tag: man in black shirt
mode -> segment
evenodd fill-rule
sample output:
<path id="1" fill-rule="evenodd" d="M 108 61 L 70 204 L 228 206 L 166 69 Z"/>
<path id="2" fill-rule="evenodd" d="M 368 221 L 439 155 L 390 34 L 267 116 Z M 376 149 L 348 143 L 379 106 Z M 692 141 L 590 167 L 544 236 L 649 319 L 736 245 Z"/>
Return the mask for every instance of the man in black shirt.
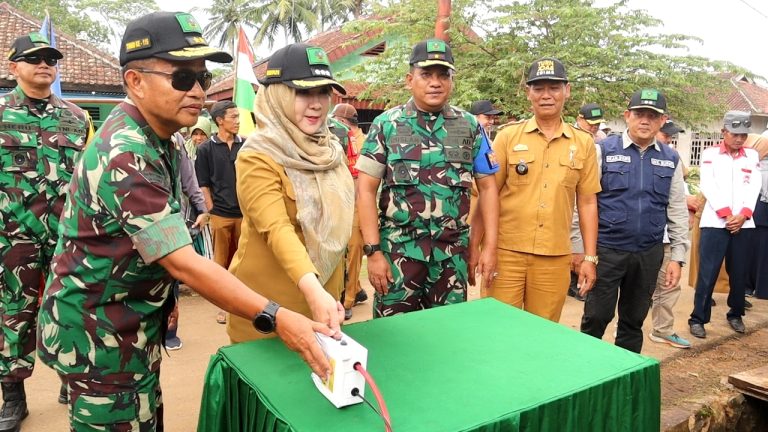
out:
<path id="1" fill-rule="evenodd" d="M 242 216 L 236 194 L 235 160 L 244 140 L 237 133 L 240 125 L 238 109 L 232 101 L 221 101 L 211 107 L 210 114 L 220 130 L 198 148 L 195 164 L 196 175 L 210 213 L 210 223 L 212 232 L 214 261 L 223 267 L 228 268 L 239 238 Z M 221 311 L 217 317 L 217 322 L 225 323 L 225 314 Z"/>

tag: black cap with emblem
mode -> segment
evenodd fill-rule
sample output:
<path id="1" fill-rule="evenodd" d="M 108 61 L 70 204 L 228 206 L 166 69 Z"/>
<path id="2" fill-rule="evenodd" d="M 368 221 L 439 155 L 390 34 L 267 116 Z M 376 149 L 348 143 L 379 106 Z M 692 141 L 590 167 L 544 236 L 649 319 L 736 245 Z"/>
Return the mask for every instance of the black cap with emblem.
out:
<path id="1" fill-rule="evenodd" d="M 180 12 L 154 12 L 136 19 L 128 23 L 121 42 L 119 58 L 121 67 L 131 61 L 145 59 L 154 57 L 174 61 L 186 61 L 200 59 L 204 59 L 220 63 L 228 63 L 233 60 L 232 55 L 209 46 L 202 34 L 202 28 L 191 14 Z"/>
<path id="2" fill-rule="evenodd" d="M 411 56 L 409 61 L 409 65 L 417 67 L 424 68 L 435 65 L 440 65 L 455 71 L 454 60 L 450 46 L 445 41 L 437 39 L 429 39 L 417 43 L 413 48 Z"/>
<path id="3" fill-rule="evenodd" d="M 18 58 L 33 54 L 47 54 L 50 58 L 57 59 L 62 59 L 63 57 L 62 53 L 55 48 L 51 47 L 48 38 L 37 32 L 33 32 L 26 35 L 19 37 L 14 41 L 8 54 L 8 59 L 14 61 Z"/>
<path id="4" fill-rule="evenodd" d="M 266 86 L 273 84 L 281 83 L 296 89 L 309 89 L 329 85 L 342 94 L 346 94 L 346 89 L 333 78 L 327 53 L 322 48 L 302 43 L 293 43 L 274 52 L 267 62 L 267 69 L 265 78 L 258 80 L 261 84 Z"/>
<path id="5" fill-rule="evenodd" d="M 525 84 L 543 80 L 568 82 L 568 80 L 565 67 L 561 61 L 555 58 L 547 57 L 549 58 L 542 58 L 532 63 L 528 70 L 528 77 Z"/>

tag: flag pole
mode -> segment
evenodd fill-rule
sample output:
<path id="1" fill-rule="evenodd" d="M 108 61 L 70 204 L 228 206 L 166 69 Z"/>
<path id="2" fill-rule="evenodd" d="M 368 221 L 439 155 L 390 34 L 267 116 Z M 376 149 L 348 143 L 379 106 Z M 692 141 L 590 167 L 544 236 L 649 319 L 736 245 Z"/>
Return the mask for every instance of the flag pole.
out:
<path id="1" fill-rule="evenodd" d="M 232 102 L 236 101 L 237 82 L 238 62 L 239 53 L 240 35 L 243 31 L 242 26 L 238 26 L 237 32 L 237 36 L 235 40 L 234 53 L 234 60 L 233 79 L 232 84 L 233 82 L 233 87 Z"/>

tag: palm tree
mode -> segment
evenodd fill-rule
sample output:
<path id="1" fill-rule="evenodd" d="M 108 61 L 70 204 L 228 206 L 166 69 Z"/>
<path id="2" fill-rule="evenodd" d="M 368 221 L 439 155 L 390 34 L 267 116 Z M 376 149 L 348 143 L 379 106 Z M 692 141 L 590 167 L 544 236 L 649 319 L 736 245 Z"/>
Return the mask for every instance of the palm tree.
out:
<path id="1" fill-rule="evenodd" d="M 362 7 L 363 0 L 321 0 L 315 2 L 315 14 L 319 21 L 319 30 L 323 31 L 335 25 L 343 23 L 348 21 L 351 15 L 356 17 L 360 15 L 355 15 Z"/>
<path id="2" fill-rule="evenodd" d="M 253 19 L 252 17 L 255 7 L 253 0 L 214 0 L 210 7 L 202 9 L 210 16 L 210 20 L 204 30 L 206 36 L 211 39 L 220 47 L 228 49 L 235 56 L 235 43 L 240 25 L 245 26 L 252 25 Z"/>
<path id="3" fill-rule="evenodd" d="M 275 37 L 278 31 L 282 30 L 286 42 L 303 40 L 305 32 L 310 33 L 317 29 L 318 23 L 318 18 L 315 14 L 314 7 L 314 1 L 308 0 L 261 0 L 256 3 L 249 16 L 251 20 L 249 24 L 259 29 L 254 37 L 254 45 L 259 45 L 266 40 L 270 49 L 274 44 Z"/>

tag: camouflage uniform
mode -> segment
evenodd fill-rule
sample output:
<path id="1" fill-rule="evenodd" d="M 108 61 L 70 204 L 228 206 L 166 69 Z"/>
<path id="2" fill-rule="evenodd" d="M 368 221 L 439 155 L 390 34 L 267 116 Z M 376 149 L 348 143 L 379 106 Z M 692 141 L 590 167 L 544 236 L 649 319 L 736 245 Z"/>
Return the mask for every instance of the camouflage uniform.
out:
<path id="1" fill-rule="evenodd" d="M 474 116 L 460 109 L 447 105 L 440 114 L 419 112 L 412 98 L 407 104 L 386 111 L 374 120 L 356 166 L 362 172 L 382 180 L 381 192 L 378 205 L 381 248 L 392 269 L 394 280 L 387 295 L 376 294 L 374 304 L 375 317 L 379 317 L 466 301 L 467 291 L 467 251 L 469 227 L 467 221 L 472 179 L 493 173 L 480 173 L 475 166 L 476 158 L 493 157 L 488 145 L 484 146 L 481 129 Z"/>
<path id="2" fill-rule="evenodd" d="M 21 88 L 17 88 L 0 99 L 0 264 L 0 306 L 2 310 L 2 331 L 0 335 L 0 375 L 4 382 L 18 382 L 30 376 L 34 366 L 35 330 L 40 289 L 47 274 L 56 240 L 59 220 L 63 205 L 65 189 L 70 180 L 76 162 L 86 142 L 89 128 L 89 119 L 80 108 L 53 95 L 44 103 L 37 103 L 26 96 Z"/>
<path id="3" fill-rule="evenodd" d="M 165 317 L 172 305 L 172 278 L 157 260 L 192 242 L 180 210 L 180 149 L 170 140 L 161 140 L 152 130 L 135 106 L 126 101 L 115 108 L 83 155 L 71 183 L 61 221 L 62 226 L 40 315 L 38 354 L 41 360 L 66 377 L 69 385 L 70 420 L 73 430 L 87 430 L 107 424 L 107 430 L 162 430 L 162 418 L 159 376 Z"/>

